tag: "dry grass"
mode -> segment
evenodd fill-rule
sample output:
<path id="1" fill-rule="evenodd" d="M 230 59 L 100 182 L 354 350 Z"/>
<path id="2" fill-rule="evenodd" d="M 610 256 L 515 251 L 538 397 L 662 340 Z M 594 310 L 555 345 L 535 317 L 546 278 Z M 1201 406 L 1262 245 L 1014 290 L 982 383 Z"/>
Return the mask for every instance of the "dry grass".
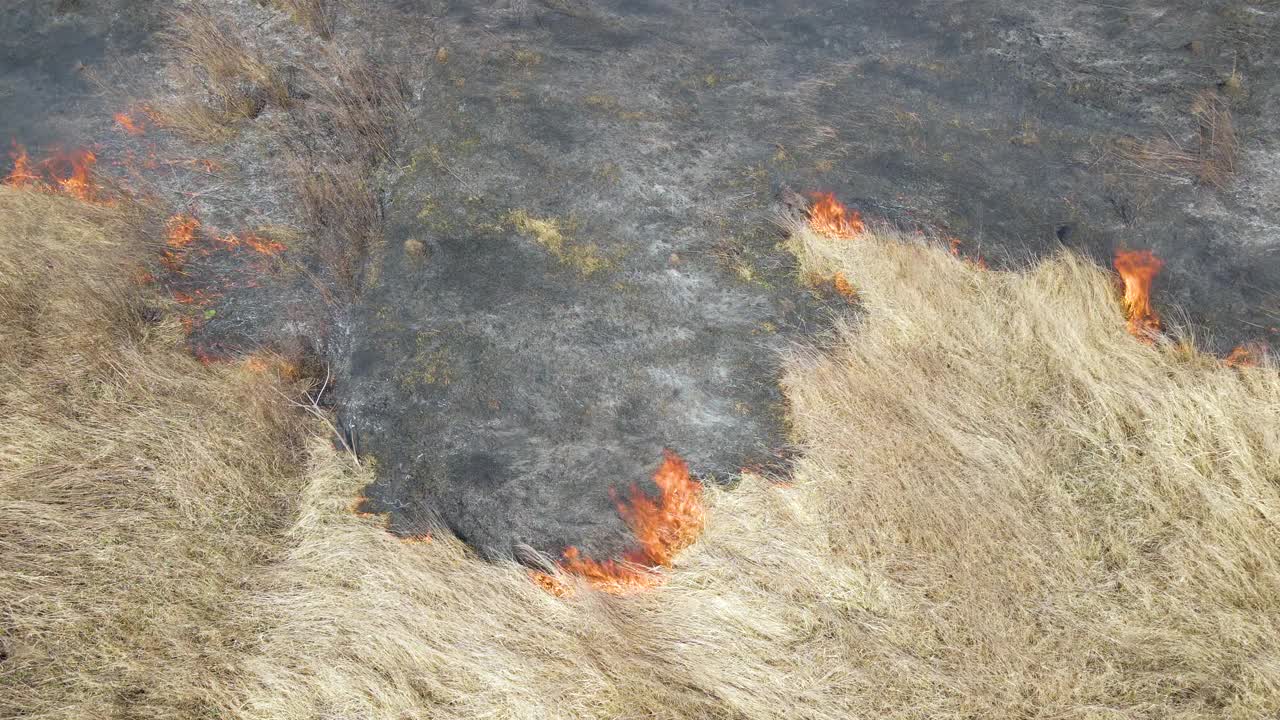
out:
<path id="1" fill-rule="evenodd" d="M 1176 347 L 1143 345 L 1128 336 L 1107 274 L 1075 257 L 1061 256 L 1023 274 L 977 270 L 936 247 L 876 235 L 839 243 L 801 231 L 791 240 L 805 274 L 848 276 L 867 307 L 862 320 L 840 325 L 825 347 L 792 357 L 786 377 L 797 441 L 805 449 L 793 483 L 781 487 L 749 474 L 732 490 L 709 488 L 708 532 L 678 560 L 664 587 L 622 598 L 580 590 L 568 600 L 544 594 L 518 566 L 484 563 L 451 537 L 405 544 L 349 508 L 365 478 L 346 471 L 319 438 L 303 448 L 295 424 L 235 369 L 206 370 L 180 356 L 167 336 L 123 339 L 73 324 L 93 296 L 81 296 L 47 341 L 38 320 L 51 311 L 40 280 L 15 305 L 5 298 L 5 336 L 26 332 L 57 358 L 60 347 L 94 347 L 35 369 L 6 356 L 5 447 L 3 551 L 20 562 L 0 565 L 4 633 L 11 657 L 0 666 L 0 705 L 70 717 L 195 715 L 262 718 L 430 718 L 1265 717 L 1280 713 L 1280 378 L 1273 366 L 1238 371 Z M 111 271 L 54 254 L 55 269 Z M 17 269 L 39 278 L 44 255 Z"/>
<path id="2" fill-rule="evenodd" d="M 1127 140 L 1120 144 L 1120 156 L 1132 165 L 1163 176 L 1194 178 L 1200 182 L 1215 187 L 1224 187 L 1234 174 L 1239 153 L 1239 148 L 1229 101 L 1216 91 L 1206 90 L 1197 94 L 1191 103 L 1191 115 L 1195 125 L 1194 138 L 1190 141 L 1181 141 L 1172 135 L 1143 141 Z"/>
<path id="3" fill-rule="evenodd" d="M 315 93 L 297 117 L 299 128 L 286 139 L 293 153 L 288 168 L 312 226 L 323 268 L 335 279 L 337 288 L 350 295 L 360 291 L 365 258 L 381 235 L 382 220 L 373 177 L 376 166 L 390 157 L 395 132 L 406 109 L 402 85 L 397 75 L 360 56 L 331 47 L 315 65 L 308 65 L 305 74 Z"/>
<path id="4" fill-rule="evenodd" d="M 362 164 L 336 160 L 312 162 L 298 155 L 288 166 L 307 217 L 313 226 L 316 252 L 322 266 L 341 290 L 352 292 L 359 287 L 359 273 L 365 253 L 380 236 L 381 217 L 376 195 L 368 177 L 368 168 Z"/>
<path id="5" fill-rule="evenodd" d="M 294 20 L 323 39 L 327 39 L 332 36 L 336 15 L 336 9 L 333 0 L 270 0 L 274 5 L 286 12 L 290 13 Z"/>
<path id="6" fill-rule="evenodd" d="M 207 9 L 197 4 L 174 16 L 172 28 L 166 33 L 166 43 L 175 54 L 174 62 L 170 63 L 175 82 L 181 90 L 180 96 L 154 106 L 152 117 L 159 124 L 196 141 L 224 141 L 235 135 L 237 123 L 256 117 L 269 103 L 285 108 L 291 103 L 288 86 L 277 72 L 228 26 L 219 23 Z"/>
<path id="7" fill-rule="evenodd" d="M 1273 367 L 1237 373 L 1204 356 L 1143 346 L 1126 334 L 1109 277 L 1076 257 L 1062 256 L 1024 274 L 982 272 L 932 248 L 886 237 L 836 243 L 802 232 L 792 240 L 807 274 L 847 274 L 868 306 L 864 322 L 841 326 L 828 350 L 796 356 L 786 379 L 798 441 L 807 449 L 793 486 L 779 487 L 749 475 L 732 491 L 711 491 L 710 528 L 660 590 L 621 599 L 586 593 L 561 601 L 539 592 L 517 569 L 480 563 L 449 537 L 406 546 L 346 509 L 357 484 L 337 477 L 312 485 L 294 551 L 261 601 L 279 619 L 253 669 L 259 684 L 247 705 L 252 717 L 735 717 L 1259 717 L 1280 711 L 1280 536 L 1274 523 L 1280 515 L 1280 381 Z"/>
<path id="8" fill-rule="evenodd" d="M 0 422 L 0 718 L 211 717 L 234 703 L 233 681 L 260 628 L 245 613 L 249 577 L 279 553 L 299 495 L 305 441 L 319 431 L 271 389 L 290 390 L 279 378 L 238 367 L 204 368 L 186 353 L 176 321 L 160 319 L 162 303 L 136 282 L 147 248 L 137 241 L 137 227 L 117 210 L 87 205 L 65 198 L 0 187 Z"/>
<path id="9" fill-rule="evenodd" d="M 400 123 L 406 106 L 402 81 L 397 73 L 375 63 L 363 55 L 330 47 L 303 70 L 314 91 L 314 96 L 308 103 L 304 121 L 307 141 L 323 151 L 349 161 L 360 160 L 371 165 L 390 158 L 395 130 Z"/>

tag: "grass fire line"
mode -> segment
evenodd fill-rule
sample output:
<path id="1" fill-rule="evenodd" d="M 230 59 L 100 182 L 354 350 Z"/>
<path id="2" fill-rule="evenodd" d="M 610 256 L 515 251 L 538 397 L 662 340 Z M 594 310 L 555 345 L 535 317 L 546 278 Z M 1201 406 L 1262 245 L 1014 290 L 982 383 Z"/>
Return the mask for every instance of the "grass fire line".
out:
<path id="1" fill-rule="evenodd" d="M 1275 629 L 1280 623 L 1280 554 L 1272 518 L 1280 516 L 1280 375 L 1269 358 L 1240 368 L 1172 344 L 1135 342 L 1109 273 L 1068 252 L 1021 271 L 984 270 L 935 245 L 870 227 L 851 238 L 797 224 L 788 241 L 803 276 L 845 276 L 858 287 L 859 317 L 838 321 L 828 341 L 788 356 L 783 384 L 799 455 L 789 484 L 745 472 L 731 488 L 689 485 L 682 461 L 668 455 L 655 479 L 663 497 L 629 494 L 616 499 L 648 563 L 675 566 L 647 592 L 547 594 L 517 564 L 487 562 L 445 532 L 426 543 L 398 542 L 380 519 L 355 515 L 349 502 L 373 472 L 335 450 L 330 426 L 291 403 L 307 386 L 264 363 L 202 365 L 188 355 L 178 323 L 137 310 L 156 301 L 156 287 L 133 282 L 148 250 L 119 209 L 32 188 L 0 187 L 0 367 L 8 378 L 0 404 L 0 651 L 0 704 L 17 716 L 99 717 L 125 700 L 132 716 L 268 718 L 685 717 L 808 718 L 1041 715 L 1270 716 L 1280 711 Z M 685 522 L 649 522 L 675 512 Z"/>

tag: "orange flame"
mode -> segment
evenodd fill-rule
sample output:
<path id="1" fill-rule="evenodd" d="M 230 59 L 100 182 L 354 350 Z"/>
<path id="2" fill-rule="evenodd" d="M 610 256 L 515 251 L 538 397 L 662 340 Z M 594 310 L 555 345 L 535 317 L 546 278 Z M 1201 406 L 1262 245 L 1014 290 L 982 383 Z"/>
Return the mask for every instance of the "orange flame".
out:
<path id="1" fill-rule="evenodd" d="M 139 136 L 145 134 L 145 129 L 141 122 L 134 119 L 129 113 L 123 112 L 114 114 L 114 119 L 117 126 L 124 132 L 132 136 Z"/>
<path id="2" fill-rule="evenodd" d="M 166 243 L 168 247 L 162 252 L 162 262 L 171 269 L 179 270 L 185 261 L 188 248 L 195 240 L 200 226 L 199 222 L 194 216 L 183 214 L 171 216 L 166 224 L 167 228 Z"/>
<path id="3" fill-rule="evenodd" d="M 593 587 L 608 593 L 619 594 L 654 586 L 662 582 L 662 576 L 655 568 L 672 566 L 675 556 L 694 542 L 701 533 L 705 520 L 701 483 L 690 476 L 687 464 L 673 452 L 664 450 L 664 459 L 653 478 L 660 494 L 657 499 L 649 497 L 635 483 L 631 486 L 627 500 L 620 499 L 611 491 L 618 512 L 636 537 L 637 547 L 625 553 L 622 559 L 598 561 L 583 556 L 577 547 L 569 547 L 564 552 L 561 567 L 565 572 L 581 576 Z M 572 592 L 554 577 L 545 573 L 532 573 L 534 580 L 558 597 Z"/>
<path id="4" fill-rule="evenodd" d="M 38 172 L 33 169 L 30 158 L 25 148 L 15 141 L 10 154 L 14 162 L 13 170 L 6 177 L 3 184 L 20 188 L 27 187 L 38 189 L 48 189 Z"/>
<path id="5" fill-rule="evenodd" d="M 208 292 L 197 288 L 190 292 L 186 292 L 181 290 L 173 290 L 172 295 L 177 303 L 191 305 L 201 308 L 205 307 L 223 296 L 222 293 L 214 292 Z"/>
<path id="6" fill-rule="evenodd" d="M 90 176 L 91 170 L 97 159 L 94 153 L 86 149 L 79 149 L 59 159 L 64 161 L 65 165 L 69 165 L 69 172 L 63 177 L 55 176 L 62 191 L 86 202 L 90 202 L 96 199 L 96 187 L 91 183 Z"/>
<path id="7" fill-rule="evenodd" d="M 200 225 L 199 221 L 193 215 L 179 214 L 170 218 L 167 222 L 168 229 L 166 242 L 169 247 L 176 249 L 184 249 L 193 243 Z"/>
<path id="8" fill-rule="evenodd" d="M 845 298 L 851 300 L 857 298 L 857 290 L 842 271 L 837 271 L 833 279 L 833 285 L 836 292 Z"/>
<path id="9" fill-rule="evenodd" d="M 676 554 L 691 545 L 701 533 L 706 518 L 702 500 L 702 485 L 690 476 L 687 464 L 676 453 L 664 450 L 664 460 L 652 479 L 660 490 L 660 497 L 655 501 L 642 492 L 636 484 L 631 485 L 629 502 L 614 500 L 619 513 L 635 534 L 640 545 L 641 555 L 627 558 L 645 564 L 670 567 Z"/>
<path id="10" fill-rule="evenodd" d="M 984 258 L 980 255 L 968 258 L 962 251 L 963 242 L 958 238 L 952 237 L 949 240 L 950 251 L 953 256 L 963 260 L 972 267 L 983 270 L 990 269 Z"/>
<path id="11" fill-rule="evenodd" d="M 59 151 L 37 165 L 33 164 L 25 148 L 14 141 L 11 153 L 15 168 L 5 177 L 4 184 L 15 187 L 23 187 L 48 192 L 59 190 L 83 201 L 90 202 L 98 201 L 99 187 L 91 181 L 91 171 L 97 160 L 96 154 L 87 149 L 78 149 L 68 153 Z"/>
<path id="12" fill-rule="evenodd" d="M 300 371 L 297 365 L 280 356 L 269 353 L 256 353 L 243 358 L 242 366 L 245 370 L 257 374 L 275 374 L 286 380 L 297 380 L 300 376 Z"/>
<path id="13" fill-rule="evenodd" d="M 1257 367 L 1261 362 L 1261 358 L 1262 352 L 1259 347 L 1253 344 L 1246 344 L 1235 347 L 1223 361 L 1228 367 L 1234 368 Z"/>
<path id="14" fill-rule="evenodd" d="M 813 202 L 809 209 L 809 224 L 815 231 L 833 238 L 842 239 L 852 239 L 865 232 L 865 226 L 858 211 L 849 211 L 835 197 L 832 193 L 814 193 L 810 195 Z"/>
<path id="15" fill-rule="evenodd" d="M 286 249 L 285 245 L 276 241 L 261 237 L 253 233 L 246 233 L 241 239 L 244 243 L 254 250 L 262 254 L 271 256 L 278 255 Z"/>
<path id="16" fill-rule="evenodd" d="M 1118 251 L 1114 260 L 1114 266 L 1124 283 L 1123 304 L 1128 321 L 1128 330 L 1135 337 L 1146 342 L 1151 342 L 1154 335 L 1159 332 L 1161 325 L 1159 317 L 1150 302 L 1150 292 L 1153 280 L 1163 267 L 1164 261 L 1155 256 L 1149 249 L 1139 251 Z"/>

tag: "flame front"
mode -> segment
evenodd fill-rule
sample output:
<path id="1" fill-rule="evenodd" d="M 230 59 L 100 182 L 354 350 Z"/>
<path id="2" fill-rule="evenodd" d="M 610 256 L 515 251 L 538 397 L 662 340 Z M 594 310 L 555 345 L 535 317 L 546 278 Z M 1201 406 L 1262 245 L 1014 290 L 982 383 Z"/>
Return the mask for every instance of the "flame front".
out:
<path id="1" fill-rule="evenodd" d="M 200 224 L 198 219 L 191 215 L 179 214 L 171 217 L 167 222 L 166 248 L 162 253 L 162 262 L 173 271 L 180 271 L 185 262 L 189 247 L 196 239 Z"/>
<path id="2" fill-rule="evenodd" d="M 664 450 L 664 459 L 653 479 L 661 494 L 657 501 L 647 496 L 634 483 L 631 487 L 629 501 L 615 501 L 618 512 L 635 534 L 640 546 L 639 554 L 627 558 L 640 564 L 670 567 L 675 555 L 692 544 L 701 533 L 705 518 L 701 484 L 690 476 L 687 464 L 676 453 Z"/>
<path id="3" fill-rule="evenodd" d="M 255 251 L 261 254 L 271 256 L 278 255 L 286 249 L 285 245 L 279 242 L 262 237 L 250 232 L 243 235 L 241 241 L 246 245 Z"/>
<path id="4" fill-rule="evenodd" d="M 837 271 L 833 278 L 833 286 L 836 292 L 843 297 L 850 300 L 856 299 L 858 294 L 856 289 L 846 276 L 842 271 Z"/>
<path id="5" fill-rule="evenodd" d="M 636 537 L 637 547 L 625 553 L 622 559 L 598 561 L 584 556 L 577 547 L 564 550 L 561 570 L 584 578 L 592 587 L 613 594 L 620 594 L 661 584 L 663 578 L 656 568 L 671 567 L 677 554 L 692 544 L 703 531 L 705 516 L 701 484 L 690 476 L 687 464 L 673 452 L 664 450 L 664 460 L 652 478 L 659 491 L 659 498 L 651 498 L 633 483 L 626 499 L 619 499 L 613 492 L 616 509 Z M 547 573 L 533 573 L 533 580 L 557 596 L 571 595 L 571 590 Z"/>
<path id="6" fill-rule="evenodd" d="M 4 185 L 27 188 L 48 192 L 60 191 L 86 202 L 99 201 L 99 187 L 92 182 L 92 169 L 98 159 L 91 150 L 81 148 L 70 152 L 57 152 L 37 165 L 33 164 L 25 148 L 15 141 L 11 154 L 14 164 L 12 171 L 5 177 Z"/>
<path id="7" fill-rule="evenodd" d="M 840 239 L 851 239 L 865 233 L 865 226 L 858 211 L 849 211 L 835 197 L 832 193 L 811 193 L 812 204 L 809 209 L 809 224 L 816 231 L 827 236 Z"/>
<path id="8" fill-rule="evenodd" d="M 1161 325 L 1159 317 L 1151 304 L 1150 293 L 1153 281 L 1164 265 L 1164 261 L 1155 256 L 1149 249 L 1138 251 L 1118 251 L 1114 260 L 1114 266 L 1124 284 L 1123 304 L 1128 321 L 1128 330 L 1135 337 L 1146 342 L 1151 342 L 1154 335 L 1159 332 Z"/>

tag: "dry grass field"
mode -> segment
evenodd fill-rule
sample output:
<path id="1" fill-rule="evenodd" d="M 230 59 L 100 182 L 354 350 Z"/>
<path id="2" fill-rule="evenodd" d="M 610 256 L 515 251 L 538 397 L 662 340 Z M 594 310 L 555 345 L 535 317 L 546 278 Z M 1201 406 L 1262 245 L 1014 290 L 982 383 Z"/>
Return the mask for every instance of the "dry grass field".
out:
<path id="1" fill-rule="evenodd" d="M 1145 345 L 1128 335 L 1109 273 L 1067 254 L 1020 273 L 982 270 L 934 246 L 879 231 L 837 240 L 797 227 L 790 241 L 806 275 L 843 276 L 866 310 L 815 347 L 789 357 L 785 381 L 800 460 L 787 485 L 747 474 L 731 489 L 707 488 L 707 530 L 658 587 L 618 598 L 580 586 L 570 598 L 548 595 L 518 566 L 483 563 L 450 536 L 404 543 L 349 508 L 369 472 L 345 462 L 326 439 L 327 429 L 269 389 L 296 396 L 301 386 L 244 364 L 205 367 L 184 355 L 174 322 L 151 319 L 159 303 L 133 280 L 142 248 L 119 212 L 31 192 L 0 189 L 0 365 L 6 378 L 0 408 L 0 717 L 499 718 L 839 718 L 856 717 L 1255 718 L 1280 714 L 1280 378 L 1273 365 L 1239 369 L 1173 344 Z"/>
<path id="2" fill-rule="evenodd" d="M 262 627 L 246 614 L 255 571 L 283 554 L 318 429 L 271 389 L 294 395 L 300 392 L 271 371 L 271 363 L 204 367 L 187 352 L 177 320 L 164 317 L 165 301 L 139 282 L 144 256 L 159 251 L 139 241 L 140 224 L 122 209 L 91 205 L 59 195 L 0 187 L 0 472 L 0 718 L 212 717 L 236 699 L 236 681 Z"/>

